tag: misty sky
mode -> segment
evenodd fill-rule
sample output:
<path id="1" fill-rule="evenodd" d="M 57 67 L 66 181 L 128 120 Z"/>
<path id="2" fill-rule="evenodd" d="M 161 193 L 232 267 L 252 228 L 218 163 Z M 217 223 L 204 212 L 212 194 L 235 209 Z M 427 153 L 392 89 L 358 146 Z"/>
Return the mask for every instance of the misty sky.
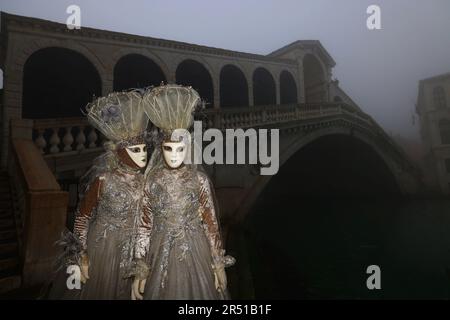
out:
<path id="1" fill-rule="evenodd" d="M 418 123 L 412 126 L 412 114 L 417 96 L 418 80 L 450 71 L 450 0 L 251 0 L 171 0 L 112 1 L 100 0 L 91 1 L 60 0 L 56 1 L 0 0 L 0 10 L 16 14 L 41 18 L 65 23 L 67 17 L 66 8 L 73 3 L 81 7 L 82 26 L 149 36 L 260 54 L 267 54 L 298 39 L 319 39 L 337 62 L 333 76 L 338 78 L 341 86 L 365 111 L 371 115 L 390 133 L 417 137 Z M 366 27 L 367 7 L 374 3 L 381 7 L 382 30 L 369 31 Z"/>

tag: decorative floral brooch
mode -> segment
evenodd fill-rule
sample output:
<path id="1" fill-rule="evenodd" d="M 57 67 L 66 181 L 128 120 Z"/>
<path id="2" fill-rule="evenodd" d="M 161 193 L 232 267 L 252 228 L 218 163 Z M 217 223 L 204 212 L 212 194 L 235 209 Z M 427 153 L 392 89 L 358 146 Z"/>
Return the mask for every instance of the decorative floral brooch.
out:
<path id="1" fill-rule="evenodd" d="M 118 105 L 110 105 L 105 109 L 101 111 L 101 117 L 103 121 L 108 122 L 116 122 L 120 120 L 121 111 Z"/>

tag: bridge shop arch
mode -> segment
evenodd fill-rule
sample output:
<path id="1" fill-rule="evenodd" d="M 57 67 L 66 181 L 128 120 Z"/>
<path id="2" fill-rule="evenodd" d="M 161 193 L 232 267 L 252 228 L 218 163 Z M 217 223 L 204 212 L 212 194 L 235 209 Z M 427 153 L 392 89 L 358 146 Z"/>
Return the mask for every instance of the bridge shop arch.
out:
<path id="1" fill-rule="evenodd" d="M 207 102 L 206 108 L 212 108 L 214 101 L 214 91 L 212 77 L 210 73 L 205 66 L 201 64 L 201 63 L 191 59 L 187 59 L 179 64 L 176 70 L 176 83 L 183 85 L 188 85 L 192 86 L 195 90 L 197 90 L 201 98 Z"/>
<path id="2" fill-rule="evenodd" d="M 262 67 L 258 67 L 253 74 L 253 86 L 254 104 L 255 106 L 262 105 L 276 105 L 276 85 L 273 77 L 271 73 L 266 69 Z"/>
<path id="3" fill-rule="evenodd" d="M 92 100 L 94 96 L 100 96 L 102 88 L 101 78 L 95 66 L 85 57 L 82 54 L 70 49 L 58 47 L 48 47 L 34 52 L 26 61 L 23 68 L 23 87 L 22 96 L 23 102 L 22 117 L 31 119 L 48 118 L 77 117 L 82 116 L 81 109 Z"/>
<path id="4" fill-rule="evenodd" d="M 298 103 L 297 94 L 297 85 L 295 80 L 291 73 L 285 70 L 283 70 L 280 74 L 280 103 L 283 104 L 291 104 Z"/>
<path id="5" fill-rule="evenodd" d="M 249 105 L 248 88 L 248 84 L 245 76 L 243 72 L 237 67 L 233 65 L 229 64 L 224 66 L 221 70 L 220 75 L 220 107 L 243 107 Z"/>
<path id="6" fill-rule="evenodd" d="M 166 82 L 166 78 L 163 71 L 158 64 L 148 57 L 138 54 L 133 53 L 124 56 L 119 59 L 114 68 L 114 76 L 113 91 L 119 91 L 134 88 L 141 88 L 153 85 L 154 86 L 160 85 L 161 82 Z"/>

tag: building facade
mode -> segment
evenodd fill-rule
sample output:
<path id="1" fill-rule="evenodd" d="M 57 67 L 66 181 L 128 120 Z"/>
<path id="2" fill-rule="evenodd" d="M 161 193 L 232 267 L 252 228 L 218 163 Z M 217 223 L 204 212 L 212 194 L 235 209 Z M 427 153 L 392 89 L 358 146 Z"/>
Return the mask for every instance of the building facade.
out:
<path id="1" fill-rule="evenodd" d="M 419 83 L 419 91 L 416 111 L 420 119 L 420 131 L 426 154 L 424 161 L 429 179 L 428 183 L 435 186 L 442 192 L 446 194 L 450 194 L 450 73 L 444 74 L 421 80 Z"/>

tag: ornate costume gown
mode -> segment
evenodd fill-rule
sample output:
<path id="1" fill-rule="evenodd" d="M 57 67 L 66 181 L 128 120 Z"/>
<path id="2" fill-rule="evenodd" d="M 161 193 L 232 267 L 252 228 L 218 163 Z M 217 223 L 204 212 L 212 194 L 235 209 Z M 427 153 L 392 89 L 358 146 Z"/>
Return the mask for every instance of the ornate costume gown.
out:
<path id="1" fill-rule="evenodd" d="M 132 266 L 134 244 L 138 223 L 137 215 L 143 186 L 143 176 L 139 170 L 130 168 L 122 164 L 113 171 L 104 173 L 97 177 L 90 185 L 79 205 L 76 216 L 74 230 L 75 239 L 80 242 L 82 250 L 87 252 L 89 259 L 89 278 L 80 290 L 68 290 L 65 284 L 68 275 L 59 275 L 49 298 L 88 299 L 130 299 L 131 280 L 128 274 Z"/>
<path id="2" fill-rule="evenodd" d="M 144 293 L 144 299 L 224 299 L 228 297 L 227 292 L 218 291 L 215 286 L 215 280 L 212 266 L 215 261 L 224 259 L 221 239 L 208 177 L 205 173 L 184 166 L 177 169 L 162 168 L 152 175 L 144 188 L 143 211 L 137 242 L 136 257 L 145 259 L 150 269 Z"/>

